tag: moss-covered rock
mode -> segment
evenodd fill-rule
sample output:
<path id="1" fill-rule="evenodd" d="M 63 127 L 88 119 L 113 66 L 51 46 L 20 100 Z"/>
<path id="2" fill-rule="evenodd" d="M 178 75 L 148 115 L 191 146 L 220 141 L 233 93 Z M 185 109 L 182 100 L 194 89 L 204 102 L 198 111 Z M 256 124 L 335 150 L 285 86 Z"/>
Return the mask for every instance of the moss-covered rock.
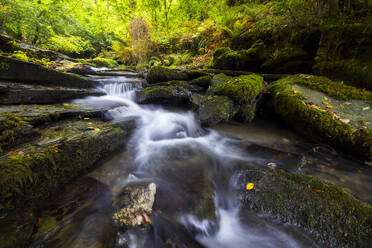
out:
<path id="1" fill-rule="evenodd" d="M 189 97 L 191 94 L 189 91 L 181 86 L 156 86 L 152 87 L 148 87 L 136 93 L 136 98 L 138 103 L 143 104 L 189 104 Z"/>
<path id="2" fill-rule="evenodd" d="M 360 88 L 364 88 L 372 91 L 372 65 L 370 62 L 366 62 L 350 59 L 348 60 L 326 61 L 317 63 L 313 67 L 314 72 L 319 75 L 324 75 L 331 78 L 338 80 L 342 80 L 349 84 Z"/>
<path id="3" fill-rule="evenodd" d="M 325 142 L 343 150 L 366 158 L 370 158 L 372 154 L 372 131 L 369 125 L 370 119 L 370 106 L 372 97 L 371 92 L 345 85 L 341 82 L 334 82 L 326 78 L 300 74 L 301 75 L 290 76 L 272 83 L 269 89 L 271 96 L 269 100 L 269 105 L 280 118 L 292 128 L 305 135 L 315 140 Z"/>
<path id="4" fill-rule="evenodd" d="M 112 59 L 99 57 L 97 57 L 89 61 L 96 67 L 103 67 L 112 68 L 117 67 L 119 66 L 118 62 Z"/>
<path id="5" fill-rule="evenodd" d="M 203 76 L 195 79 L 190 82 L 191 85 L 195 85 L 202 88 L 204 90 L 208 89 L 211 83 L 212 77 L 208 75 L 207 76 Z"/>
<path id="6" fill-rule="evenodd" d="M 3 56 L 0 56 L 0 79 L 25 83 L 40 84 L 48 86 L 58 86 L 76 88 L 93 88 L 99 86 L 99 83 L 95 81 L 89 80 L 77 75 L 65 73 L 53 70 L 45 67 L 41 65 Z"/>
<path id="7" fill-rule="evenodd" d="M 252 74 L 250 75 L 244 75 L 242 76 L 229 78 L 225 76 L 220 76 L 220 80 L 214 80 L 218 75 L 213 78 L 212 83 L 211 90 L 214 94 L 227 96 L 234 100 L 236 104 L 242 105 L 239 112 L 239 116 L 243 121 L 248 122 L 253 121 L 256 103 L 257 98 L 263 89 L 263 79 L 260 75 Z"/>
<path id="8" fill-rule="evenodd" d="M 292 46 L 293 47 L 288 47 L 284 49 L 278 49 L 274 52 L 272 57 L 264 62 L 261 67 L 261 71 L 269 73 L 280 73 L 284 74 L 297 73 L 308 73 L 312 71 L 313 61 L 311 57 L 306 51 L 301 48 Z"/>
<path id="9" fill-rule="evenodd" d="M 317 50 L 316 64 L 313 68 L 316 73 L 320 75 L 325 75 L 338 80 L 342 80 L 353 85 L 363 88 L 370 89 L 372 88 L 372 67 L 370 62 L 372 59 L 372 54 L 369 52 L 372 48 L 372 43 L 371 26 L 366 24 L 358 23 L 354 23 L 352 24 L 325 24 L 321 26 L 321 37 L 318 52 Z"/>
<path id="10" fill-rule="evenodd" d="M 218 69 L 233 70 L 242 70 L 253 71 L 257 72 L 260 68 L 261 65 L 265 60 L 268 56 L 268 52 L 264 43 L 262 40 L 257 40 L 248 50 L 233 51 L 227 48 L 223 48 L 217 49 L 213 56 L 213 67 Z"/>
<path id="11" fill-rule="evenodd" d="M 187 74 L 187 73 L 170 69 L 166 67 L 158 66 L 153 66 L 149 71 L 146 78 L 149 84 L 151 84 L 175 80 L 181 80 L 179 81 L 188 80 L 189 78 Z"/>
<path id="12" fill-rule="evenodd" d="M 196 106 L 198 113 L 199 118 L 202 125 L 211 126 L 218 124 L 218 123 L 232 119 L 236 114 L 240 108 L 235 106 L 233 101 L 226 96 L 209 96 L 193 95 L 191 98 L 193 102 L 194 106 Z"/>
<path id="13" fill-rule="evenodd" d="M 26 203 L 31 206 L 38 200 L 45 198 L 59 187 L 86 170 L 106 154 L 115 150 L 124 143 L 128 134 L 129 130 L 133 125 L 126 124 L 122 125 L 95 121 L 74 121 L 70 122 L 62 123 L 57 128 L 53 127 L 42 130 L 42 138 L 31 143 L 22 146 L 2 156 L 0 163 L 0 209 L 1 213 L 5 213 L 16 208 L 21 207 Z"/>
<path id="14" fill-rule="evenodd" d="M 289 173 L 284 171 L 246 171 L 246 176 L 245 181 L 255 183 L 254 190 L 242 192 L 244 199 L 243 204 L 246 209 L 251 209 L 261 213 L 270 214 L 283 223 L 290 223 L 300 227 L 325 246 L 330 247 L 369 247 L 372 242 L 372 206 L 355 199 L 344 190 L 337 186 L 324 180 L 311 176 L 302 175 Z"/>

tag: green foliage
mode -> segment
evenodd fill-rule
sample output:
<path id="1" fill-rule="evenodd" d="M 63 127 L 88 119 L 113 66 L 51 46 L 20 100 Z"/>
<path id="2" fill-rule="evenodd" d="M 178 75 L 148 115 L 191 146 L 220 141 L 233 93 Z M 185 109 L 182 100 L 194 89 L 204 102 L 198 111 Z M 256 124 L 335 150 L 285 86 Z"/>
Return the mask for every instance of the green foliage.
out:
<path id="1" fill-rule="evenodd" d="M 65 36 L 55 35 L 50 38 L 48 42 L 45 46 L 45 48 L 67 54 L 79 54 L 85 52 L 93 52 L 94 50 L 92 46 L 89 41 L 84 40 L 82 37 L 76 36 L 71 36 L 67 37 Z"/>

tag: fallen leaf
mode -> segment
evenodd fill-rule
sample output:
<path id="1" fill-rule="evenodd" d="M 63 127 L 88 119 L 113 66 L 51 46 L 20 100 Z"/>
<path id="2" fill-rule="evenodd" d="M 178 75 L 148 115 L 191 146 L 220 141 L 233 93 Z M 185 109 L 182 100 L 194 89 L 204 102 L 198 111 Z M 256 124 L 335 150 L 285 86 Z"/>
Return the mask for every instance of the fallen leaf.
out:
<path id="1" fill-rule="evenodd" d="M 94 130 L 95 131 L 100 131 L 100 129 L 95 127 Z"/>
<path id="2" fill-rule="evenodd" d="M 320 193 L 324 191 L 321 190 L 319 189 L 314 191 L 317 193 Z"/>
<path id="3" fill-rule="evenodd" d="M 340 104 L 339 107 L 343 109 L 344 108 L 344 104 Z"/>
<path id="4" fill-rule="evenodd" d="M 324 100 L 328 101 L 328 98 L 327 97 L 323 97 Z"/>
<path id="5" fill-rule="evenodd" d="M 246 190 L 248 191 L 253 189 L 254 187 L 254 183 L 248 183 L 246 186 Z"/>
<path id="6" fill-rule="evenodd" d="M 353 103 L 349 102 L 345 102 L 346 105 L 351 105 Z"/>
<path id="7" fill-rule="evenodd" d="M 277 164 L 272 162 L 271 162 L 266 165 L 272 169 L 275 169 L 277 166 Z"/>
<path id="8" fill-rule="evenodd" d="M 332 109 L 334 107 L 332 105 L 328 105 L 326 106 L 328 109 Z"/>
<path id="9" fill-rule="evenodd" d="M 145 223 L 150 224 L 152 223 L 151 220 L 146 213 L 143 213 L 142 216 L 145 222 Z"/>
<path id="10" fill-rule="evenodd" d="M 89 120 L 91 118 L 84 118 L 84 120 Z"/>
<path id="11" fill-rule="evenodd" d="M 371 108 L 368 106 L 366 107 L 365 108 L 364 106 L 363 111 L 369 110 Z"/>
<path id="12" fill-rule="evenodd" d="M 93 125 L 93 123 L 91 122 L 87 123 L 90 125 Z"/>
<path id="13" fill-rule="evenodd" d="M 40 217 L 39 217 L 37 221 L 36 226 L 37 227 L 39 228 L 42 224 L 44 221 L 44 219 Z"/>

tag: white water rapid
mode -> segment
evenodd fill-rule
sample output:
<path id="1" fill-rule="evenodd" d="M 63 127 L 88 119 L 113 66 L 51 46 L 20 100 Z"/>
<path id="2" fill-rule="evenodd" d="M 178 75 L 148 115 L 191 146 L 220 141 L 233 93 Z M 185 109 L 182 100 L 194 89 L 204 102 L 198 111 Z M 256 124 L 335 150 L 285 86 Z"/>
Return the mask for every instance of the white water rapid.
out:
<path id="1" fill-rule="evenodd" d="M 239 175 L 231 171 L 230 166 L 236 161 L 253 162 L 260 162 L 259 158 L 250 156 L 236 146 L 236 140 L 222 136 L 217 132 L 210 129 L 203 129 L 197 121 L 193 112 L 189 111 L 170 111 L 158 106 L 142 106 L 135 103 L 135 91 L 142 87 L 139 80 L 128 79 L 124 77 L 116 77 L 102 80 L 107 96 L 99 97 L 91 97 L 77 102 L 94 105 L 103 105 L 108 102 L 117 102 L 124 105 L 109 111 L 114 120 L 121 120 L 130 117 L 137 117 L 137 126 L 132 136 L 128 147 L 134 154 L 134 173 L 143 179 L 153 180 L 158 184 L 161 191 L 172 192 L 167 196 L 169 202 L 164 204 L 172 204 L 176 197 L 180 194 L 177 190 L 177 185 L 182 184 L 176 180 L 183 180 L 182 175 L 176 179 L 168 176 L 169 170 L 187 165 L 199 161 L 197 168 L 207 168 L 211 182 L 215 189 L 215 199 L 216 219 L 199 219 L 190 212 L 186 212 L 178 217 L 178 223 L 194 234 L 197 241 L 204 246 L 212 248 L 287 247 L 312 247 L 312 242 L 303 237 L 298 237 L 298 233 L 274 226 L 266 222 L 265 218 L 257 217 L 253 213 L 243 214 L 240 207 L 238 194 L 234 193 L 239 185 Z M 132 243 L 132 247 L 142 247 Z M 186 174 L 184 180 L 188 179 Z"/>

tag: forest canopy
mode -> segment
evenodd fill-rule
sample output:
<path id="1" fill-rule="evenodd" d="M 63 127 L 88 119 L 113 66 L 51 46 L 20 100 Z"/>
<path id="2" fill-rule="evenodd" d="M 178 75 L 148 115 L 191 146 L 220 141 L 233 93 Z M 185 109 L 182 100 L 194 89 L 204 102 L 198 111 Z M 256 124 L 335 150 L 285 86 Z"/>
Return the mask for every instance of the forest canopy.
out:
<path id="1" fill-rule="evenodd" d="M 164 53 L 177 53 L 179 61 L 187 61 L 190 56 L 199 55 L 208 57 L 214 49 L 245 33 L 258 30 L 300 27 L 304 28 L 332 21 L 332 17 L 337 16 L 334 22 L 370 22 L 371 0 L 287 0 L 272 1 L 254 0 L 77 0 L 0 0 L 0 22 L 1 32 L 18 40 L 44 48 L 62 52 L 72 56 L 81 57 L 88 57 L 100 55 L 107 57 L 116 57 L 126 64 L 133 64 L 149 60 L 152 55 Z"/>

